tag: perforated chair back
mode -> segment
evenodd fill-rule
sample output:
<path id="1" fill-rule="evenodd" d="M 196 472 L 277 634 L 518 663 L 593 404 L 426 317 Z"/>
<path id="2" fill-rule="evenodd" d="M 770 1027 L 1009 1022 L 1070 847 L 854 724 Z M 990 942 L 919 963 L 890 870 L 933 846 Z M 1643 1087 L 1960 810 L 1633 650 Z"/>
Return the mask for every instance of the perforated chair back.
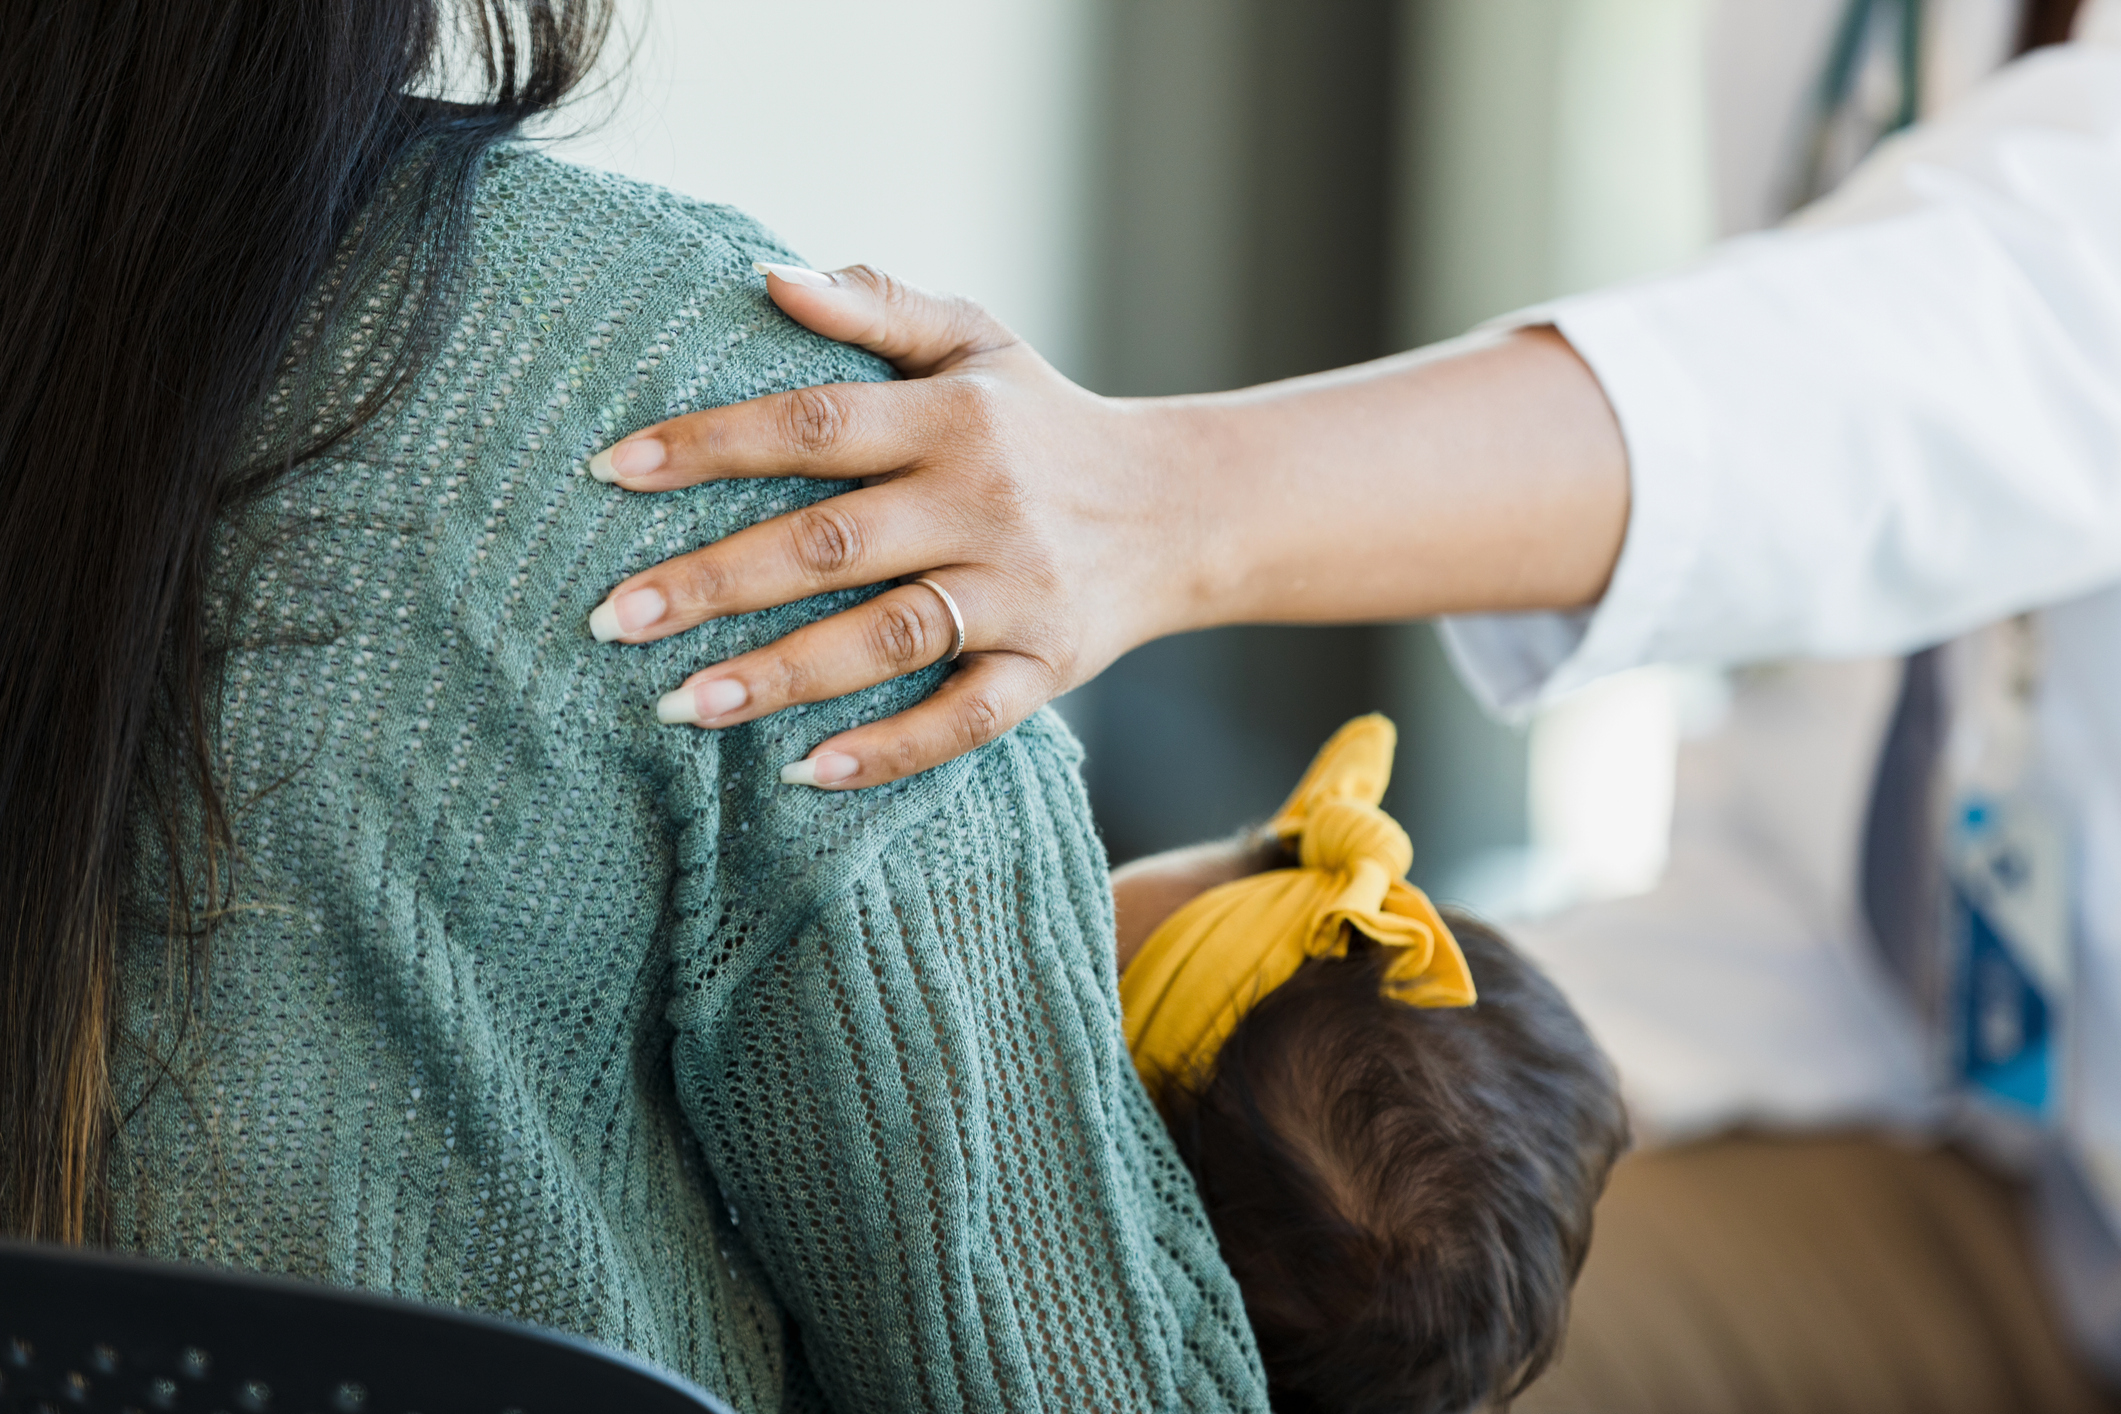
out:
<path id="1" fill-rule="evenodd" d="M 626 1414 L 730 1414 L 726 1406 L 707 1392 L 631 1357 L 537 1328 L 312 1284 L 42 1245 L 0 1242 L 0 1410 L 11 1414 L 190 1411 L 204 1414 Z"/>

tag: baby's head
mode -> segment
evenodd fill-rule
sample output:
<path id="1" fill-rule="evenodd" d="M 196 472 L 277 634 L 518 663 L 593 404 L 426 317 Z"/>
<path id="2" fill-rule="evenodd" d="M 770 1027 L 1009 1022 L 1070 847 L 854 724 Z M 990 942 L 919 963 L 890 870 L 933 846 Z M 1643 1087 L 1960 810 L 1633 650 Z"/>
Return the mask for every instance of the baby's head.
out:
<path id="1" fill-rule="evenodd" d="M 1202 1079 L 1164 1094 L 1166 1115 L 1245 1300 L 1279 1412 L 1458 1411 L 1514 1395 L 1552 1359 L 1562 1335 L 1570 1290 L 1588 1245 L 1593 1208 L 1627 1133 L 1612 1069 L 1555 987 L 1493 931 L 1462 915 L 1449 918 L 1480 995 L 1474 1007 L 1415 1008 L 1381 994 L 1387 951 L 1356 938 L 1346 957 L 1313 958 L 1243 1017 Z"/>

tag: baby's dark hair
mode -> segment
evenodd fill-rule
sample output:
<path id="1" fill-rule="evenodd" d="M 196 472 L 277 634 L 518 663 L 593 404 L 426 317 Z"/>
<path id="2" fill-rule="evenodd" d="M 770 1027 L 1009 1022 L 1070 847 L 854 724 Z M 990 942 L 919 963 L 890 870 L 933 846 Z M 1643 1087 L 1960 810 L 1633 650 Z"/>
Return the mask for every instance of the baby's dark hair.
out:
<path id="1" fill-rule="evenodd" d="M 1480 999 L 1472 1008 L 1416 1009 L 1380 995 L 1386 951 L 1359 939 L 1344 958 L 1313 959 L 1245 1016 L 1199 1083 L 1166 1094 L 1166 1117 L 1246 1302 L 1278 1414 L 1459 1411 L 1513 1398 L 1548 1364 L 1560 1345 L 1572 1285 L 1588 1248 L 1593 1208 L 1628 1134 L 1613 1069 L 1554 985 L 1490 928 L 1456 913 L 1448 920 L 1469 962 Z"/>

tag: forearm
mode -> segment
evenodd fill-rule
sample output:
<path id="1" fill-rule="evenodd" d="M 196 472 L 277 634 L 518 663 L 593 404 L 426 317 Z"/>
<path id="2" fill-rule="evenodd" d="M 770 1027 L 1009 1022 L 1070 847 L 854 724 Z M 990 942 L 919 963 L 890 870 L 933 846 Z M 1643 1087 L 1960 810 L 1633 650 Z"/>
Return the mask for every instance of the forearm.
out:
<path id="1" fill-rule="evenodd" d="M 1240 622 L 1339 622 L 1412 618 L 1448 612 L 1577 607 L 1598 599 L 1618 557 L 1629 514 L 1627 455 L 1617 422 L 1594 375 L 1557 332 L 1540 329 L 1426 349 L 1343 370 L 1229 393 L 1141 401 L 1125 405 L 1171 500 L 1170 523 L 1186 537 L 1185 582 L 1172 587 L 1188 627 Z"/>
<path id="2" fill-rule="evenodd" d="M 1642 663 L 1895 651 L 2112 583 L 2121 573 L 2120 245 L 2103 195 L 2114 185 L 2121 52 L 2075 44 L 2023 66 L 1960 117 L 1894 143 L 1806 230 L 1744 242 L 1689 272 L 1552 308 L 1563 334 L 1536 329 L 1241 392 L 1178 399 L 1106 400 L 1075 386 L 973 305 L 912 290 L 872 270 L 775 270 L 770 295 L 799 323 L 889 358 L 907 381 L 789 392 L 647 428 L 591 460 L 589 472 L 640 492 L 663 492 L 713 477 L 803 474 L 868 485 L 741 532 L 617 584 L 590 628 L 635 644 L 822 592 L 919 577 L 776 644 L 707 666 L 657 707 L 667 720 L 721 729 L 964 655 L 936 695 L 905 714 L 821 741 L 789 780 L 854 790 L 901 778 L 981 744 L 1141 644 L 1172 633 L 1237 622 L 1344 622 L 1598 605 L 1583 625 L 1527 617 L 1524 632 L 1579 641 L 1539 674 L 1524 653 L 1509 694 L 1524 701 Z"/>
<path id="3" fill-rule="evenodd" d="M 800 702 L 822 701 L 948 658 L 965 658 L 932 697 L 904 715 L 818 742 L 787 782 L 856 790 L 910 774 L 984 743 L 1129 650 L 1161 636 L 1230 623 L 1386 620 L 1468 610 L 1578 606 L 1597 600 L 1612 572 L 1630 513 L 1630 474 L 1619 431 L 1598 381 L 1557 333 L 1537 330 L 1453 345 L 1326 375 L 1211 397 L 1104 399 L 1071 383 L 973 306 L 914 293 L 871 270 L 827 274 L 776 267 L 772 295 L 803 324 L 893 359 L 907 381 L 804 389 L 681 416 L 633 435 L 589 460 L 588 473 L 638 492 L 667 492 L 707 478 L 796 474 L 869 483 L 635 574 L 614 587 L 588 626 L 598 637 L 640 643 L 822 592 L 900 580 L 900 585 L 774 644 L 704 668 L 655 706 L 664 721 L 724 729 Z"/>

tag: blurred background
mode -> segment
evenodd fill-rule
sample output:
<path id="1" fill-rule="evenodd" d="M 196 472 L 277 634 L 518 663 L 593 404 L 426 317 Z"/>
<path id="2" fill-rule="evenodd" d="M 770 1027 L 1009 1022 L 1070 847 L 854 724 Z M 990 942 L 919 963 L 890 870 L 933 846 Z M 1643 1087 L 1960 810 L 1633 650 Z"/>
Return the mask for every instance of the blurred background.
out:
<path id="1" fill-rule="evenodd" d="M 975 295 L 1070 376 L 1101 393 L 1143 395 L 1213 390 L 1329 368 L 1454 335 L 1528 303 L 1681 263 L 1718 237 L 1773 223 L 1800 195 L 1804 131 L 1738 125 L 1721 114 L 1802 112 L 1845 5 L 1837 0 L 1008 0 L 626 0 L 610 85 L 577 111 L 562 154 L 748 209 L 820 267 L 869 260 L 921 285 Z M 1674 756 L 1684 735 L 1713 730 L 1724 696 L 1716 673 L 1658 668 L 1611 680 L 1515 725 L 1492 722 L 1457 684 L 1432 628 L 1418 623 L 1328 630 L 1237 627 L 1145 647 L 1060 705 L 1088 746 L 1088 785 L 1114 862 L 1236 829 L 1270 814 L 1323 737 L 1350 715 L 1383 709 L 1403 730 L 1391 807 L 1415 838 L 1417 883 L 1500 916 L 1637 892 L 1656 882 L 1669 844 Z M 2008 0 L 1942 0 L 1995 17 L 1951 29 L 1974 39 L 1928 53 L 1927 92 L 1942 97 L 1991 65 L 2012 39 Z"/>

